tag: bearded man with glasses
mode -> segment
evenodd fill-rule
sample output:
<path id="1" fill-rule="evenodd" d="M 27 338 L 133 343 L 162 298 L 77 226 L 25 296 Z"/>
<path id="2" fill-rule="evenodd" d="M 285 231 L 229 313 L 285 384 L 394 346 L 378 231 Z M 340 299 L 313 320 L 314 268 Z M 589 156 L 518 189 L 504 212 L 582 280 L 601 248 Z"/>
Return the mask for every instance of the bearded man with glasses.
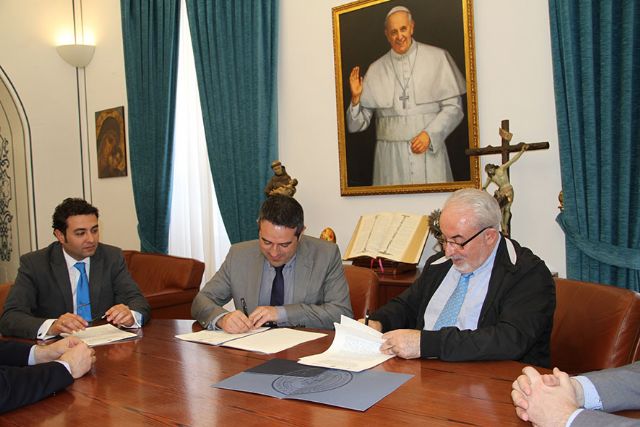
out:
<path id="1" fill-rule="evenodd" d="M 550 338 L 555 307 L 555 286 L 551 274 L 543 261 L 528 249 L 500 234 L 501 209 L 495 199 L 486 192 L 475 189 L 463 189 L 455 192 L 445 203 L 440 218 L 440 224 L 443 237 L 443 251 L 429 258 L 421 275 L 412 286 L 370 316 L 368 325 L 384 333 L 381 352 L 407 358 L 437 358 L 448 361 L 491 360 L 514 360 L 545 367 L 550 365 Z"/>

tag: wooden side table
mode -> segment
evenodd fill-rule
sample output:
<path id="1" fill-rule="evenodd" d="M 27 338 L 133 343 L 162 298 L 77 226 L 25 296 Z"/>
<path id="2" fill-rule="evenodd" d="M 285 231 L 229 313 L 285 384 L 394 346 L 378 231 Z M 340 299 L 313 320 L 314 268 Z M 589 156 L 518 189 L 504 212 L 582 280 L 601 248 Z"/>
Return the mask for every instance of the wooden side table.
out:
<path id="1" fill-rule="evenodd" d="M 412 271 L 395 274 L 386 274 L 377 272 L 379 279 L 379 286 L 378 303 L 379 307 L 385 305 L 389 300 L 398 295 L 414 283 L 414 281 L 420 276 L 421 271 L 418 269 Z"/>

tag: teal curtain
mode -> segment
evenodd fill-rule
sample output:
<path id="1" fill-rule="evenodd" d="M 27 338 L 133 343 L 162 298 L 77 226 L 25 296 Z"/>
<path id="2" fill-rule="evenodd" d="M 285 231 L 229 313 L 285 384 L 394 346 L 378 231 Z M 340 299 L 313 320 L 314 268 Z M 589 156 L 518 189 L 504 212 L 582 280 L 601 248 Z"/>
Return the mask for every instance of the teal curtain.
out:
<path id="1" fill-rule="evenodd" d="M 131 175 L 142 251 L 167 253 L 170 213 L 174 122 L 179 33 L 179 0 L 121 0 L 121 11 L 127 94 Z"/>
<path id="2" fill-rule="evenodd" d="M 609 284 L 640 291 L 640 101 L 640 3 L 634 0 L 603 1 L 599 0 L 549 0 L 554 78 L 564 209 L 557 219 L 566 235 L 567 275 L 571 278 Z"/>
<path id="3" fill-rule="evenodd" d="M 263 189 L 271 175 L 270 162 L 277 157 L 277 50 L 278 0 L 187 0 L 187 9 L 191 34 L 208 151 L 216 194 L 221 213 L 231 243 L 256 238 L 257 234 L 256 218 L 263 196 Z"/>

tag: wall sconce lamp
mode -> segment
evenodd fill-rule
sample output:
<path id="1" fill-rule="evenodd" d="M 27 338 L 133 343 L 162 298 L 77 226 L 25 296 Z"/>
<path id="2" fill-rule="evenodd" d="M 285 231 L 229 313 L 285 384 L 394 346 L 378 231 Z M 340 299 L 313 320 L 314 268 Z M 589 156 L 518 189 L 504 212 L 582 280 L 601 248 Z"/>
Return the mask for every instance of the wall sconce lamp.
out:
<path id="1" fill-rule="evenodd" d="M 56 49 L 61 58 L 71 65 L 78 68 L 85 68 L 91 61 L 95 50 L 95 46 L 83 44 L 71 44 L 67 45 L 61 45 L 56 47 Z"/>

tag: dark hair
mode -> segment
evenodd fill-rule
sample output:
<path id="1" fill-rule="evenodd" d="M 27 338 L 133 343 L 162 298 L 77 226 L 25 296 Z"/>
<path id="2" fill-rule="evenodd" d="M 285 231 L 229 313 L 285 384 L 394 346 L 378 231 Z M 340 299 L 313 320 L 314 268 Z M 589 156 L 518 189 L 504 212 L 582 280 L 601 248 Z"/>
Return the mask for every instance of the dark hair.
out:
<path id="1" fill-rule="evenodd" d="M 272 195 L 265 200 L 261 206 L 258 219 L 258 223 L 264 220 L 268 221 L 273 224 L 279 226 L 283 226 L 296 229 L 296 236 L 300 235 L 304 229 L 304 215 L 302 206 L 292 197 L 281 195 Z"/>
<path id="2" fill-rule="evenodd" d="M 98 209 L 87 202 L 83 199 L 79 198 L 66 198 L 56 207 L 52 218 L 53 222 L 52 226 L 54 230 L 59 230 L 65 235 L 67 227 L 67 218 L 71 216 L 82 215 L 95 215 L 97 219 L 99 216 Z"/>

